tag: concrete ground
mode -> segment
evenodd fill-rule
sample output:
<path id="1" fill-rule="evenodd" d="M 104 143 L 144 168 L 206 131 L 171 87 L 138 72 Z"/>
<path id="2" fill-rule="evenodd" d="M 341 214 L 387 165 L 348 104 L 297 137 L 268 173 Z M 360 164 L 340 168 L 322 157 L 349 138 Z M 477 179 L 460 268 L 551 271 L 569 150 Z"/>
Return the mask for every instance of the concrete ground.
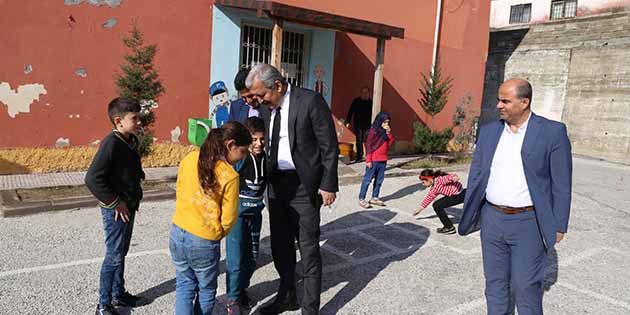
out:
<path id="1" fill-rule="evenodd" d="M 386 178 L 381 195 L 387 203 L 386 207 L 363 210 L 357 204 L 358 184 L 343 186 L 334 209 L 322 209 L 322 251 L 324 263 L 324 279 L 322 297 L 322 314 L 486 314 L 479 233 L 466 237 L 451 235 L 438 235 L 434 230 L 441 225 L 429 208 L 416 219 L 409 214 L 420 202 L 425 194 L 415 176 Z M 630 270 L 627 263 L 630 259 L 630 167 L 579 158 L 575 158 L 573 204 L 569 232 L 563 242 L 549 254 L 545 300 L 546 314 L 630 314 Z M 25 217 L 0 219 L 0 314 L 92 314 L 97 301 L 98 276 L 104 250 L 102 226 L 99 211 L 95 208 L 44 213 Z M 168 230 L 174 207 L 174 200 L 144 203 L 137 217 L 131 250 L 127 260 L 126 277 L 128 291 L 154 300 L 151 304 L 131 310 L 123 309 L 123 314 L 172 314 L 175 297 L 175 275 L 168 253 Z M 263 249 L 250 291 L 251 296 L 260 301 L 251 313 L 272 297 L 278 284 L 269 249 L 269 231 L 266 213 L 262 243 Z M 222 265 L 215 314 L 225 314 L 225 277 Z M 461 212 L 461 205 L 449 210 L 456 221 Z M 465 180 L 467 174 L 459 172 L 460 177 Z"/>

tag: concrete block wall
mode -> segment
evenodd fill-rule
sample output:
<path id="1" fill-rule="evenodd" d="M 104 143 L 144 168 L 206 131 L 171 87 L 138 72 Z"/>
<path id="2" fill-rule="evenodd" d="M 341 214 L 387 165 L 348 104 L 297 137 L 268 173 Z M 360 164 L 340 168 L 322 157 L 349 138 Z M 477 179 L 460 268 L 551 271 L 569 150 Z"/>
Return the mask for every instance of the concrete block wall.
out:
<path id="1" fill-rule="evenodd" d="M 626 11 L 529 26 L 525 28 L 491 32 L 481 115 L 481 124 L 497 119 L 496 102 L 497 89 L 504 80 L 515 77 L 527 78 L 532 83 L 534 91 L 532 106 L 534 112 L 551 119 L 562 121 L 567 125 L 574 153 L 630 164 L 630 11 Z"/>

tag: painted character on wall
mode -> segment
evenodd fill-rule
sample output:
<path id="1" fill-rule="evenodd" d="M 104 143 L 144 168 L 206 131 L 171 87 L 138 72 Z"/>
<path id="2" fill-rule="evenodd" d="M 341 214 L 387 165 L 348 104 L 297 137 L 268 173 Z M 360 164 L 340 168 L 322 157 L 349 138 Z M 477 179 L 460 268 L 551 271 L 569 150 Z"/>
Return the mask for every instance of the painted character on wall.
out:
<path id="1" fill-rule="evenodd" d="M 211 98 L 210 107 L 210 113 L 209 118 L 215 122 L 215 127 L 221 127 L 228 120 L 229 114 L 228 109 L 229 103 L 229 98 L 228 91 L 223 81 L 217 81 L 212 84 L 209 89 L 209 93 Z"/>
<path id="2" fill-rule="evenodd" d="M 326 96 L 328 93 L 328 85 L 324 82 L 324 78 L 325 72 L 324 67 L 320 65 L 316 65 L 313 70 L 313 74 L 315 78 L 315 82 L 314 85 L 313 90 L 319 93 L 323 96 Z"/>

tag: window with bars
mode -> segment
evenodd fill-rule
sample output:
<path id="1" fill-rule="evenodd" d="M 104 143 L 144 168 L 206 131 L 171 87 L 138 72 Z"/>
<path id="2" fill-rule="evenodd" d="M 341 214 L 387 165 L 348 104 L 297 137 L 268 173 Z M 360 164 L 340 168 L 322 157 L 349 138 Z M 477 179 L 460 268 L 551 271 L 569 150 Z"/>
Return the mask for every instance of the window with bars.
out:
<path id="1" fill-rule="evenodd" d="M 561 0 L 557 1 L 553 1 L 551 5 L 551 10 L 550 19 L 557 19 L 575 17 L 577 12 L 577 0 Z"/>
<path id="2" fill-rule="evenodd" d="M 511 6 L 509 23 L 511 24 L 518 23 L 525 23 L 530 22 L 531 18 L 531 3 L 527 3 L 529 4 L 523 4 L 515 5 Z"/>
<path id="3" fill-rule="evenodd" d="M 306 72 L 305 68 L 306 62 L 306 35 L 302 33 L 297 32 L 283 31 L 283 40 L 281 61 L 283 74 L 292 85 L 302 87 L 306 84 Z M 241 67 L 246 66 L 252 66 L 261 63 L 269 63 L 271 58 L 272 32 L 272 28 L 250 25 L 242 25 L 241 38 Z"/>

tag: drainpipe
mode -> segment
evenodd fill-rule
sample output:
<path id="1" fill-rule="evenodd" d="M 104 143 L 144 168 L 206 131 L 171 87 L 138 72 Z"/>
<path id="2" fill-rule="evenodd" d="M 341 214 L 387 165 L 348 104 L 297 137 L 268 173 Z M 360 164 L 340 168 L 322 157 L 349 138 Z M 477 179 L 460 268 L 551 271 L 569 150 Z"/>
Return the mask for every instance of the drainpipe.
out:
<path id="1" fill-rule="evenodd" d="M 437 60 L 438 54 L 438 50 L 439 38 L 441 21 L 442 9 L 442 4 L 443 0 L 437 0 L 437 7 L 436 20 L 434 38 L 434 43 L 432 59 L 431 74 L 434 72 Z"/>

